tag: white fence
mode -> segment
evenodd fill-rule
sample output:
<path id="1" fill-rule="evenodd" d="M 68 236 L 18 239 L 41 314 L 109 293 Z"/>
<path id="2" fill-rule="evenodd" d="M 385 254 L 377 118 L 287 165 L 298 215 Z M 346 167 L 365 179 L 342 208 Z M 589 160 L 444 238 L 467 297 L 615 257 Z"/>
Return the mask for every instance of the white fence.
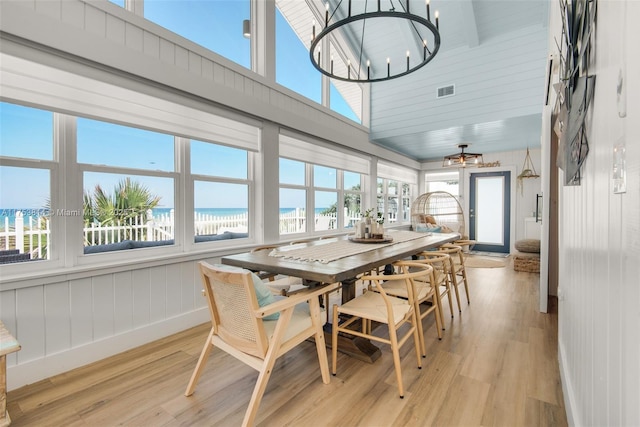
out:
<path id="1" fill-rule="evenodd" d="M 111 225 L 91 224 L 83 229 L 84 242 L 86 246 L 116 243 L 124 240 L 147 241 L 159 241 L 173 239 L 175 230 L 174 211 L 154 217 L 151 211 L 137 217 Z M 0 250 L 16 250 L 20 253 L 29 253 L 32 259 L 39 258 L 49 259 L 48 243 L 50 234 L 50 219 L 44 216 L 38 217 L 28 216 L 26 223 L 22 212 L 18 211 L 15 215 L 14 225 L 12 228 L 8 216 L 3 217 L 4 228 L 0 229 Z M 335 213 L 324 215 L 316 214 L 314 226 L 306 230 L 306 215 L 304 209 L 299 208 L 280 215 L 279 228 L 281 234 L 299 233 L 337 229 L 337 218 Z M 194 218 L 195 235 L 218 234 L 225 231 L 248 231 L 248 214 L 244 213 L 230 216 L 216 216 L 196 212 Z M 345 222 L 349 228 L 360 219 L 360 213 L 345 211 Z M 390 222 L 395 222 L 395 216 Z"/>

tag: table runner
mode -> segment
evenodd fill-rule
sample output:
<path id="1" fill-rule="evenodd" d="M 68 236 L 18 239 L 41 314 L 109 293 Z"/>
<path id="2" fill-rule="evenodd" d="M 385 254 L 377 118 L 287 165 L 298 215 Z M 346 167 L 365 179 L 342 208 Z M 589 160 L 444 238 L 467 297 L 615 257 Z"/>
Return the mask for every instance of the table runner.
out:
<path id="1" fill-rule="evenodd" d="M 346 257 L 374 250 L 378 248 L 421 238 L 430 235 L 430 233 L 420 233 L 409 231 L 395 231 L 387 234 L 387 236 L 392 237 L 394 241 L 386 243 L 358 243 L 347 240 L 326 240 L 326 242 L 320 241 L 316 245 L 300 247 L 297 245 L 293 245 L 274 249 L 269 255 L 271 256 L 309 262 L 318 262 L 325 264 Z"/>

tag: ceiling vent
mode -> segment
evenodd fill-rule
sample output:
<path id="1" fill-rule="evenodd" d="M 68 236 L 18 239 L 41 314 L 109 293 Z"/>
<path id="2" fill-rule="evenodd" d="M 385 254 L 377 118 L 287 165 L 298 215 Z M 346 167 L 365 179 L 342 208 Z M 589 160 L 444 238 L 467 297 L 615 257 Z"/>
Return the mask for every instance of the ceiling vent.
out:
<path id="1" fill-rule="evenodd" d="M 437 90 L 437 98 L 442 98 L 452 96 L 456 95 L 455 94 L 455 85 L 447 85 L 449 86 L 439 87 Z"/>

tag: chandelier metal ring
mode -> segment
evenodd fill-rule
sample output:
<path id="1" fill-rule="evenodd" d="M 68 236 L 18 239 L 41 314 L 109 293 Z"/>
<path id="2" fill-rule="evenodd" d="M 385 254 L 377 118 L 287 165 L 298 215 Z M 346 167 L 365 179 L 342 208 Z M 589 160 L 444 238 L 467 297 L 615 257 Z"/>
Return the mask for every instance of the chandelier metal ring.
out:
<path id="1" fill-rule="evenodd" d="M 314 37 L 309 50 L 309 54 L 312 65 L 323 74 L 333 79 L 349 82 L 371 83 L 389 80 L 407 75 L 421 68 L 431 61 L 439 51 L 441 40 L 439 30 L 431 21 L 418 15 L 408 12 L 382 11 L 378 11 L 370 12 L 349 16 L 334 23 L 327 26 Z M 383 77 L 362 78 L 358 72 L 354 77 L 347 76 L 347 77 L 334 74 L 332 70 L 323 68 L 314 54 L 317 46 L 331 33 L 341 27 L 354 22 L 369 19 L 378 19 L 385 18 L 403 19 L 417 23 L 426 28 L 433 36 L 434 42 L 431 50 L 424 46 L 423 48 L 424 52 L 420 62 L 416 65 L 396 74 L 389 74 Z"/>

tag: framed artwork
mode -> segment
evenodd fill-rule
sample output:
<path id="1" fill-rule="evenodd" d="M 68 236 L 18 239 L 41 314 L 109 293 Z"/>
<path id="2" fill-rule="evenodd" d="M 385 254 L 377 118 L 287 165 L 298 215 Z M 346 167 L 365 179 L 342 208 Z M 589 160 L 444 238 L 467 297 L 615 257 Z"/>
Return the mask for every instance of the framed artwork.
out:
<path id="1" fill-rule="evenodd" d="M 560 51 L 560 68 L 559 73 L 560 83 L 554 86 L 558 93 L 556 109 L 557 122 L 553 127 L 559 138 L 559 149 L 557 166 L 565 171 L 565 185 L 579 185 L 581 178 L 580 170 L 589 152 L 589 146 L 586 129 L 587 112 L 594 94 L 595 76 L 589 73 L 592 52 L 596 11 L 596 0 L 560 0 L 563 26 L 561 40 L 557 44 Z"/>

